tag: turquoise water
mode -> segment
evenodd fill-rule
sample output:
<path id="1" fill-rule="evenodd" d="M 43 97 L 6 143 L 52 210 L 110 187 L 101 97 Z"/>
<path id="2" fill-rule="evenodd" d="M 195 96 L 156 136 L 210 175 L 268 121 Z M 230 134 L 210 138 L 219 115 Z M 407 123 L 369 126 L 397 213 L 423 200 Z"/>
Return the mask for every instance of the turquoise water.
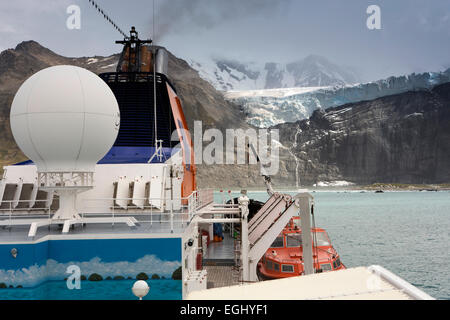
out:
<path id="1" fill-rule="evenodd" d="M 69 290 L 65 281 L 50 281 L 33 288 L 28 288 L 0 289 L 0 300 L 32 300 L 36 299 L 41 300 L 134 300 L 138 299 L 132 293 L 131 288 L 136 280 L 104 280 L 99 282 L 81 281 L 81 288 L 78 290 Z M 147 280 L 150 287 L 149 294 L 142 299 L 147 300 L 181 300 L 182 285 L 180 280 Z"/>
<path id="2" fill-rule="evenodd" d="M 348 267 L 367 266 L 375 264 L 381 265 L 437 299 L 450 299 L 450 192 L 394 192 L 378 193 L 368 192 L 364 193 L 354 192 L 314 192 L 315 205 L 316 226 L 326 228 L 334 246 L 339 253 L 344 264 Z M 249 192 L 250 197 L 264 202 L 268 197 L 266 192 Z M 217 193 L 215 200 L 219 201 L 220 197 Z M 239 195 L 235 192 L 233 196 Z"/>

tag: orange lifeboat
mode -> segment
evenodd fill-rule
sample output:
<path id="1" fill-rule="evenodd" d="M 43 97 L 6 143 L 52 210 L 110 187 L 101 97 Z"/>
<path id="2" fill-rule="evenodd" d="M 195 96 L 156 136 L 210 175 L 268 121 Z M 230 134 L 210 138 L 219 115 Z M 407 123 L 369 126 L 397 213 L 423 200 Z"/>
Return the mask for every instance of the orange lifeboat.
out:
<path id="1" fill-rule="evenodd" d="M 268 280 L 304 275 L 302 242 L 301 238 L 300 217 L 294 217 L 275 240 L 259 262 L 258 265 L 257 273 L 260 280 Z M 313 256 L 315 273 L 341 270 L 346 268 L 340 260 L 340 257 L 332 245 L 330 240 L 325 230 L 320 228 L 312 228 L 313 238 Z"/>

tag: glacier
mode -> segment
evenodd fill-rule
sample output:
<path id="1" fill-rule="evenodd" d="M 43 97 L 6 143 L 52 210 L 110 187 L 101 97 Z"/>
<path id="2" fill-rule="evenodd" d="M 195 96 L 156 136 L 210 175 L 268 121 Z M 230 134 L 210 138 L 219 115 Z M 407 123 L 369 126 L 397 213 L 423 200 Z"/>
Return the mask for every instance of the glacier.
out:
<path id="1" fill-rule="evenodd" d="M 381 97 L 403 93 L 408 91 L 429 90 L 436 86 L 450 81 L 450 68 L 442 72 L 430 72 L 394 77 L 367 83 L 363 83 L 352 85 L 317 87 L 289 88 L 262 90 L 229 91 L 224 93 L 225 98 L 241 106 L 246 115 L 248 123 L 257 127 L 266 128 L 282 123 L 299 121 L 310 117 L 315 110 L 340 106 L 346 104 L 376 99 Z"/>

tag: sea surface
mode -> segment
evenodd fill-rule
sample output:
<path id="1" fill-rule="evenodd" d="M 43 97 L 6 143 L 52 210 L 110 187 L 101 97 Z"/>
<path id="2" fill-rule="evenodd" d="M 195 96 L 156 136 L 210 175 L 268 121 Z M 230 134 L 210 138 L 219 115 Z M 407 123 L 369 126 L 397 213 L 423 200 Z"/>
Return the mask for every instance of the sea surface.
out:
<path id="1" fill-rule="evenodd" d="M 440 299 L 450 299 L 450 191 L 430 192 L 425 191 L 419 192 L 388 192 L 382 193 L 351 191 L 341 191 L 325 192 L 311 192 L 315 199 L 315 214 L 316 226 L 326 229 L 333 245 L 341 257 L 341 261 L 348 267 L 380 265 L 396 274 L 435 298 Z M 249 192 L 248 197 L 265 202 L 268 198 L 267 192 Z M 216 202 L 221 199 L 220 194 L 215 194 Z M 239 193 L 234 192 L 232 196 L 237 197 Z M 288 193 L 294 195 L 295 191 Z"/>

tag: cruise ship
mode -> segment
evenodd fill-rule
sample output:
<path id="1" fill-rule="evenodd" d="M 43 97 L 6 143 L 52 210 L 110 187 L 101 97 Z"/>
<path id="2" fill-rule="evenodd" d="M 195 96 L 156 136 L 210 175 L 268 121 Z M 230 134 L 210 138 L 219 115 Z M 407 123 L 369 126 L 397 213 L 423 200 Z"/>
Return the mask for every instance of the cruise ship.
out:
<path id="1" fill-rule="evenodd" d="M 168 76 L 168 53 L 164 47 L 154 46 L 151 40 L 141 40 L 133 27 L 130 36 L 118 42 L 123 48 L 116 72 L 94 75 L 75 67 L 59 66 L 40 71 L 25 82 L 15 97 L 11 113 L 11 124 L 16 142 L 31 160 L 6 166 L 0 184 L 0 299 L 136 299 L 131 290 L 136 281 L 147 281 L 151 287 L 146 299 L 253 299 L 287 299 L 299 299 L 352 297 L 347 291 L 369 298 L 427 299 L 431 297 L 382 268 L 371 267 L 319 273 L 314 269 L 313 236 L 310 232 L 301 232 L 302 255 L 297 274 L 285 279 L 260 282 L 257 274 L 258 264 L 293 217 L 298 217 L 300 230 L 310 230 L 314 199 L 306 189 L 294 195 L 269 190 L 268 200 L 255 209 L 244 189 L 236 199 L 225 193 L 197 189 L 193 143 L 176 88 Z M 118 107 L 118 113 L 99 110 L 110 101 Z M 368 288 L 363 285 L 375 275 L 380 279 L 379 285 Z M 354 278 L 355 288 L 348 282 L 344 286 L 342 279 Z M 90 167 L 93 153 L 101 156 Z M 79 98 L 71 88 L 79 86 Z M 96 141 L 106 141 L 99 149 Z M 101 154 L 104 146 L 108 147 L 105 154 Z M 64 105 L 54 102 L 68 100 Z M 291 273 L 294 268 L 282 268 Z M 97 95 L 94 87 L 103 92 Z"/>

